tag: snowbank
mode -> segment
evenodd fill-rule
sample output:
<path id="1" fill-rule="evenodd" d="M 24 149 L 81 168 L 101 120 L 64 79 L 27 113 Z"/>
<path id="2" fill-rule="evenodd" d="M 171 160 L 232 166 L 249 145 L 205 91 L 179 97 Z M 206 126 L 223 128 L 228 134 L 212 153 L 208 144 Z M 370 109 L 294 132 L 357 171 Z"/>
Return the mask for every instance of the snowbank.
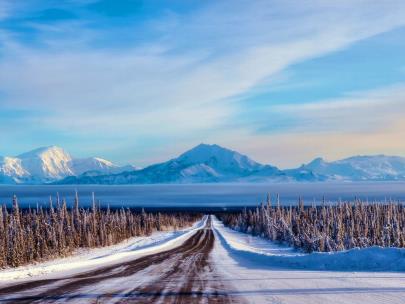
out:
<path id="1" fill-rule="evenodd" d="M 374 271 L 397 272 L 405 272 L 405 249 L 374 247 L 363 249 L 353 249 L 345 251 L 330 253 L 315 253 L 307 254 L 297 251 L 292 248 L 275 244 L 262 238 L 252 236 L 238 232 L 226 227 L 217 219 L 213 217 L 213 224 L 216 236 L 220 241 L 223 246 L 227 249 L 234 259 L 249 267 L 282 269 L 317 270 L 352 271 Z"/>
<path id="2" fill-rule="evenodd" d="M 18 279 L 37 278 L 37 276 L 54 275 L 60 275 L 63 271 L 63 275 L 67 275 L 90 270 L 100 266 L 107 266 L 118 262 L 122 262 L 164 250 L 168 250 L 181 244 L 199 229 L 205 226 L 208 217 L 204 217 L 201 221 L 196 222 L 192 227 L 177 231 L 155 232 L 151 236 L 143 237 L 134 237 L 119 244 L 107 247 L 83 250 L 77 251 L 77 254 L 64 258 L 60 258 L 46 262 L 13 268 L 0 270 L 0 283 Z"/>

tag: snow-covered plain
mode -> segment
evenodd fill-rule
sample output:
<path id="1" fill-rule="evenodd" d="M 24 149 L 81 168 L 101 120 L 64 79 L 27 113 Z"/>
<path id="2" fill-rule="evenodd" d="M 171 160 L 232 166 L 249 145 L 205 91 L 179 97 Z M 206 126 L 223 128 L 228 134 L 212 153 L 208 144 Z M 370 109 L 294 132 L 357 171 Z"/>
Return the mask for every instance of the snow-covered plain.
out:
<path id="1" fill-rule="evenodd" d="M 71 256 L 64 258 L 60 258 L 46 262 L 23 266 L 16 268 L 10 268 L 0 271 L 0 286 L 11 283 L 39 278 L 46 279 L 62 275 L 66 276 L 94 269 L 103 266 L 114 265 L 112 264 L 138 258 L 161 251 L 170 249 L 180 245 L 193 234 L 197 230 L 204 226 L 207 219 L 205 216 L 201 221 L 196 222 L 193 226 L 185 229 L 175 231 L 155 232 L 150 236 L 131 238 L 116 245 L 100 248 L 80 250 Z"/>
<path id="2" fill-rule="evenodd" d="M 324 253 L 304 254 L 284 246 L 279 246 L 261 238 L 237 232 L 225 227 L 218 220 L 214 219 L 213 224 L 216 240 L 212 256 L 213 263 L 225 281 L 229 281 L 234 289 L 229 292 L 232 296 L 245 298 L 249 303 L 394 303 L 405 303 L 405 258 L 405 249 L 394 249 L 374 248 L 359 250 L 352 250 L 339 253 Z"/>

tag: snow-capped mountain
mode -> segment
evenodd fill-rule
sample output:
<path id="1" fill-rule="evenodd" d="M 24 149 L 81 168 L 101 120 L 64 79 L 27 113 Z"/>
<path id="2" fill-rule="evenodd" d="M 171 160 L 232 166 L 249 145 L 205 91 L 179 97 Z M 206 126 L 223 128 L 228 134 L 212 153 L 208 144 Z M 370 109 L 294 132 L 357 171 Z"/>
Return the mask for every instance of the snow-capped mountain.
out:
<path id="1" fill-rule="evenodd" d="M 263 168 L 263 165 L 256 162 L 246 156 L 234 151 L 215 145 L 201 144 L 182 154 L 177 158 L 172 160 L 172 162 L 177 162 L 186 165 L 204 164 L 218 171 L 221 171 L 234 173 L 239 172 L 243 173 L 255 171 Z"/>
<path id="2" fill-rule="evenodd" d="M 0 157 L 0 184 L 12 184 L 16 182 L 22 182 L 27 178 L 29 178 L 30 174 L 27 170 L 23 168 L 22 164 L 20 159 L 12 157 Z"/>
<path id="3" fill-rule="evenodd" d="M 70 155 L 61 148 L 54 146 L 46 147 L 36 149 L 18 156 L 16 158 L 20 160 L 22 166 L 30 175 L 33 182 L 47 182 L 60 179 L 74 174 L 71 165 L 72 159 Z"/>
<path id="4" fill-rule="evenodd" d="M 169 161 L 147 167 L 141 170 L 112 175 L 100 176 L 92 176 L 84 175 L 77 177 L 69 177 L 60 183 L 111 184 L 153 183 L 198 183 L 221 182 L 249 181 L 254 181 L 258 179 L 285 179 L 286 177 L 278 168 L 268 165 L 263 165 L 256 162 L 246 156 L 234 151 L 215 145 L 200 144 L 192 149 Z"/>
<path id="5" fill-rule="evenodd" d="M 305 182 L 328 181 L 366 181 L 405 180 L 405 157 L 379 155 L 371 156 L 356 156 L 336 161 L 328 162 L 321 158 L 316 158 L 311 162 L 295 169 L 281 170 L 274 166 L 261 164 L 235 151 L 216 145 L 201 144 L 177 157 L 165 162 L 138 169 L 132 166 L 121 167 L 101 158 L 74 158 L 61 148 L 55 146 L 37 149 L 20 155 L 16 157 L 0 157 L 0 184 L 21 183 L 93 184 L 142 184 L 165 183 L 204 183 L 227 182 L 269 182 L 292 181 Z"/>
<path id="6" fill-rule="evenodd" d="M 131 166 L 120 167 L 104 159 L 94 157 L 90 158 L 74 158 L 67 152 L 59 147 L 51 146 L 36 149 L 22 154 L 16 157 L 0 157 L 0 183 L 6 184 L 15 183 L 19 184 L 26 183 L 34 184 L 54 182 L 70 176 L 74 176 L 83 174 L 87 172 L 91 172 L 95 175 L 110 174 L 122 172 L 126 170 L 134 170 Z"/>
<path id="7" fill-rule="evenodd" d="M 95 157 L 91 157 L 89 158 L 81 158 L 73 159 L 71 165 L 75 176 L 76 175 L 80 175 L 85 173 L 90 174 L 96 175 L 109 174 L 113 174 L 120 173 L 126 171 L 133 171 L 137 169 L 133 166 L 129 165 L 125 166 L 119 166 L 107 160 L 101 158 Z"/>
<path id="8" fill-rule="evenodd" d="M 321 158 L 317 158 L 308 164 L 303 166 L 296 170 L 312 172 L 320 178 L 330 180 L 345 180 L 349 181 L 372 180 L 405 180 L 405 157 L 378 155 L 374 156 L 356 156 L 332 162 L 328 162 Z"/>
<path id="9" fill-rule="evenodd" d="M 147 167 L 141 170 L 125 172 L 118 174 L 100 175 L 84 174 L 79 176 L 69 177 L 59 182 L 64 184 L 132 184 L 167 183 L 201 183 L 224 182 L 273 182 L 286 181 L 309 182 L 338 180 L 347 181 L 374 180 L 405 180 L 405 158 L 392 156 L 358 156 L 332 162 L 327 162 L 320 157 L 307 164 L 295 169 L 281 170 L 274 166 L 261 164 L 240 153 L 215 145 L 201 144 L 169 161 Z"/>

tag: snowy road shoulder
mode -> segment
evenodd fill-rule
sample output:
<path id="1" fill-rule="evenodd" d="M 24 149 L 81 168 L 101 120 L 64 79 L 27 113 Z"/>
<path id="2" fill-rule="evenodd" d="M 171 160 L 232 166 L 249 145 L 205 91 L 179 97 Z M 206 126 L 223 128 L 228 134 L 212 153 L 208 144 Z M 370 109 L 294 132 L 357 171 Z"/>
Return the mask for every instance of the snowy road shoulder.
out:
<path id="1" fill-rule="evenodd" d="M 321 304 L 329 303 L 338 304 L 354 303 L 385 304 L 403 304 L 405 297 L 405 274 L 396 268 L 396 272 L 382 271 L 365 271 L 359 272 L 349 271 L 355 260 L 359 261 L 362 268 L 386 257 L 389 253 L 384 252 L 383 257 L 373 257 L 371 262 L 367 260 L 372 252 L 366 250 L 367 256 L 357 256 L 346 265 L 346 256 L 339 254 L 324 254 L 325 258 L 320 259 L 318 254 L 303 254 L 287 247 L 279 246 L 261 238 L 253 237 L 246 234 L 237 232 L 225 227 L 218 220 L 214 219 L 213 224 L 216 239 L 212 255 L 212 262 L 222 279 L 233 288 L 227 293 L 234 298 L 240 298 L 249 303 L 269 303 L 300 304 L 304 303 Z M 385 268 L 395 269 L 394 261 L 400 262 L 403 252 L 386 262 Z M 341 268 L 338 270 L 326 270 L 320 268 Z M 360 261 L 363 257 L 367 261 Z M 384 265 L 379 265 L 381 270 Z"/>
<path id="2" fill-rule="evenodd" d="M 338 252 L 328 253 L 316 253 L 306 254 L 287 246 L 279 245 L 259 237 L 253 236 L 233 230 L 224 226 L 218 219 L 214 218 L 213 225 L 217 238 L 221 243 L 235 258 L 244 260 L 248 262 L 253 266 L 257 262 L 261 268 L 265 267 L 275 269 L 325 270 L 342 271 L 375 271 L 398 272 L 405 272 L 405 249 L 374 247 L 363 249 L 355 249 Z"/>
<path id="3" fill-rule="evenodd" d="M 118 244 L 109 247 L 80 250 L 74 255 L 64 258 L 60 258 L 40 263 L 13 268 L 0 270 L 0 285 L 19 282 L 17 281 L 36 279 L 39 277 L 44 278 L 50 278 L 61 275 L 68 276 L 73 274 L 90 270 L 103 266 L 112 265 L 116 263 L 142 257 L 146 255 L 173 248 L 180 245 L 198 230 L 205 226 L 208 217 L 204 217 L 201 221 L 196 222 L 193 226 L 185 229 L 174 231 L 164 231 L 155 232 L 149 236 L 132 238 Z"/>

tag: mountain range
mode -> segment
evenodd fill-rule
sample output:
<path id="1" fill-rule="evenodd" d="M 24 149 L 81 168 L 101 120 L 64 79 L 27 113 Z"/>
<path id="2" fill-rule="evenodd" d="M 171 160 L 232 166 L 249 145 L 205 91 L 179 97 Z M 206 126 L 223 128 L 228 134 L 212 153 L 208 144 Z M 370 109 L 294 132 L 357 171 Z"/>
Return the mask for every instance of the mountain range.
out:
<path id="1" fill-rule="evenodd" d="M 382 181 L 405 180 L 405 157 L 380 155 L 366 156 L 356 156 L 336 161 L 329 162 L 321 158 L 317 158 L 312 161 L 297 168 L 284 170 L 268 164 L 261 164 L 238 152 L 215 145 L 200 144 L 177 157 L 162 163 L 152 165 L 142 169 L 137 169 L 132 165 L 120 166 L 104 159 L 95 157 L 83 158 L 74 158 L 61 148 L 54 146 L 41 148 L 13 157 L 0 157 L 0 184 L 44 184 L 48 183 L 59 184 L 145 184 L 168 183 L 205 183 L 228 182 L 289 182 L 344 181 Z"/>

